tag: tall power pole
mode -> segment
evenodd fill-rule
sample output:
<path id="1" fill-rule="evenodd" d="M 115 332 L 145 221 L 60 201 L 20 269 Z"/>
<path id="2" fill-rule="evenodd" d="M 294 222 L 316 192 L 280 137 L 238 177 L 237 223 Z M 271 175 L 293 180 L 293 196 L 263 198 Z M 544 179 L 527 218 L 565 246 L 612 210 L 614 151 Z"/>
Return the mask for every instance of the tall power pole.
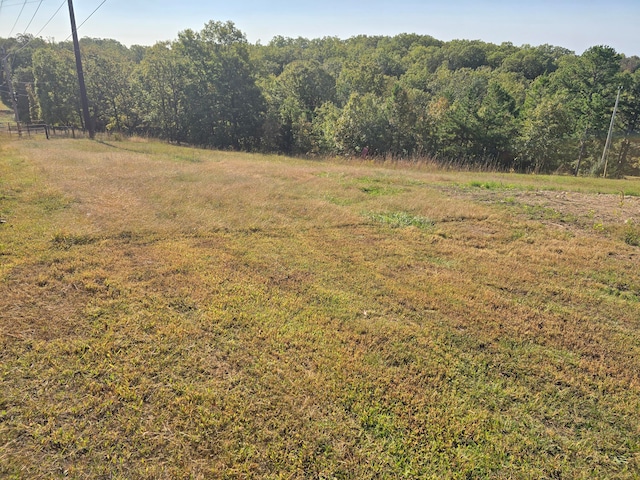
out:
<path id="1" fill-rule="evenodd" d="M 601 161 L 601 163 L 604 162 L 604 169 L 603 178 L 606 178 L 607 173 L 608 161 L 608 152 L 611 146 L 612 136 L 613 131 L 620 98 L 620 96 L 622 89 L 621 85 L 618 90 L 614 108 L 606 141 Z"/>
<path id="2" fill-rule="evenodd" d="M 79 44 L 72 0 L 68 0 L 74 48 L 81 99 L 81 103 L 85 127 L 87 130 L 91 139 L 95 138 L 95 132 L 89 111 L 88 101 L 84 77 Z"/>
<path id="3" fill-rule="evenodd" d="M 0 50 L 0 54 L 2 57 L 2 67 L 4 70 L 4 74 L 9 91 L 12 103 L 13 110 L 16 123 L 20 122 L 19 118 L 19 114 L 15 92 L 13 88 L 12 76 L 7 60 L 9 55 L 5 55 L 5 51 L 4 47 Z"/>

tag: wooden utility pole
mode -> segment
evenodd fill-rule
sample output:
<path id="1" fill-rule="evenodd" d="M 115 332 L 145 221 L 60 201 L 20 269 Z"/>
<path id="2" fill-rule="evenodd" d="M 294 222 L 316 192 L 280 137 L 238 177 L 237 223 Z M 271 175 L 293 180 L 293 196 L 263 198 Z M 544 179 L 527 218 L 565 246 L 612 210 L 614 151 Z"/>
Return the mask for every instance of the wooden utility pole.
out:
<path id="1" fill-rule="evenodd" d="M 604 169 L 603 178 L 606 178 L 607 173 L 608 159 L 608 152 L 610 148 L 612 139 L 612 135 L 614 127 L 615 120 L 618 108 L 622 87 L 619 87 L 610 125 L 607 138 L 603 152 L 601 163 L 605 162 L 604 163 Z"/>
<path id="2" fill-rule="evenodd" d="M 84 77 L 79 44 L 72 0 L 68 0 L 74 48 L 81 99 L 81 103 L 85 127 L 87 130 L 91 139 L 95 138 L 95 132 L 89 111 L 88 101 Z"/>
<path id="3" fill-rule="evenodd" d="M 12 77 L 10 69 L 7 61 L 8 57 L 5 53 L 4 47 L 1 48 L 0 54 L 2 57 L 2 66 L 4 70 L 4 74 L 7 85 L 11 99 L 16 123 L 18 123 L 18 129 L 19 127 L 19 121 L 20 123 L 17 101 L 14 89 L 13 88 Z"/>

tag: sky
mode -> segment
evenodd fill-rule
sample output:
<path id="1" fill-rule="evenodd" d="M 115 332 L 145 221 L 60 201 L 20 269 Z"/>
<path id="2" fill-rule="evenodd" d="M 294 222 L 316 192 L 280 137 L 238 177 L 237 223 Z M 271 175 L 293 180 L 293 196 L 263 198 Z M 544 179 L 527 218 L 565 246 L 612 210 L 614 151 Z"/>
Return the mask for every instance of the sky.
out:
<path id="1" fill-rule="evenodd" d="M 113 38 L 128 46 L 133 44 L 152 45 L 158 41 L 175 40 L 179 32 L 187 29 L 200 30 L 208 20 L 231 21 L 247 36 L 249 42 L 266 44 L 275 36 L 317 38 L 327 36 L 346 38 L 357 35 L 393 35 L 401 33 L 414 33 L 430 35 L 441 40 L 463 39 L 478 40 L 494 43 L 510 42 L 516 45 L 532 45 L 551 44 L 567 48 L 579 54 L 593 45 L 607 45 L 628 56 L 640 54 L 640 0 L 479 0 L 399 0 L 387 1 L 325 0 L 317 2 L 274 0 L 268 2 L 246 1 L 157 0 L 151 1 L 127 0 L 74 0 L 76 19 L 81 37 Z M 66 0 L 0 0 L 0 38 L 23 33 L 28 33 L 61 42 L 70 36 L 69 13 Z"/>

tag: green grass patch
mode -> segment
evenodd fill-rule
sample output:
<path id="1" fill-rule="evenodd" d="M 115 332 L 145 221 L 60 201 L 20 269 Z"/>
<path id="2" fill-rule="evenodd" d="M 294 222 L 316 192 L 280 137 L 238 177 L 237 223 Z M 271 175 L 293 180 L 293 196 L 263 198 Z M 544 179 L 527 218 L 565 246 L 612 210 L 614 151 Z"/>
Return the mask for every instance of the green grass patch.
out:
<path id="1" fill-rule="evenodd" d="M 402 186 L 397 184 L 397 181 L 390 178 L 382 177 L 383 178 L 373 177 L 361 177 L 356 179 L 356 184 L 359 185 L 359 189 L 364 193 L 371 196 L 377 196 L 396 195 L 407 190 Z"/>
<path id="2" fill-rule="evenodd" d="M 94 243 L 99 240 L 95 237 L 90 235 L 84 234 L 75 234 L 67 232 L 56 232 L 53 236 L 51 240 L 53 245 L 59 248 L 67 249 L 71 248 L 75 246 L 88 245 Z"/>
<path id="3" fill-rule="evenodd" d="M 435 226 L 435 222 L 425 217 L 411 214 L 407 212 L 394 212 L 372 213 L 370 212 L 365 214 L 366 217 L 373 221 L 387 225 L 393 228 L 414 227 L 424 230 L 433 228 Z"/>
<path id="4" fill-rule="evenodd" d="M 540 205 L 529 205 L 523 204 L 519 205 L 519 209 L 531 219 L 548 220 L 556 221 L 566 223 L 573 223 L 577 221 L 577 217 L 574 215 L 561 212 L 552 208 Z"/>
<path id="5" fill-rule="evenodd" d="M 436 177 L 436 181 L 445 185 L 455 185 L 472 189 L 528 191 L 559 191 L 578 192 L 591 194 L 601 193 L 640 197 L 640 184 L 635 178 L 621 179 L 604 179 L 597 177 L 576 177 L 569 175 L 535 175 L 500 173 L 474 172 L 453 172 L 452 175 L 442 173 Z"/>
<path id="6" fill-rule="evenodd" d="M 331 195 L 328 195 L 324 197 L 327 201 L 335 205 L 342 206 L 348 206 L 353 205 L 357 203 L 359 203 L 360 199 L 339 197 Z"/>
<path id="7" fill-rule="evenodd" d="M 361 187 L 362 192 L 372 196 L 393 195 L 402 192 L 402 189 L 385 186 L 381 185 L 377 185 L 373 184 L 374 185 L 370 185 Z"/>
<path id="8" fill-rule="evenodd" d="M 468 186 L 475 188 L 490 190 L 512 190 L 516 188 L 516 186 L 511 184 L 505 184 L 501 182 L 489 181 L 473 181 L 469 182 Z"/>
<path id="9" fill-rule="evenodd" d="M 640 226 L 636 224 L 632 221 L 626 221 L 624 228 L 624 232 L 623 234 L 624 242 L 628 245 L 637 247 L 640 246 Z"/>
<path id="10" fill-rule="evenodd" d="M 73 202 L 69 197 L 61 194 L 50 192 L 41 192 L 31 201 L 46 212 L 50 213 L 58 210 L 62 210 L 70 207 Z"/>

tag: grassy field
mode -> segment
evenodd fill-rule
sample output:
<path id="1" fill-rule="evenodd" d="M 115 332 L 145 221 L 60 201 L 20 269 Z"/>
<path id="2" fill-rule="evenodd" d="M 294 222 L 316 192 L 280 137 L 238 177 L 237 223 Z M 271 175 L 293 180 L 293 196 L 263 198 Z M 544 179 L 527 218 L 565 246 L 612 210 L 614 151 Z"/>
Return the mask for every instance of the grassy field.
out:
<path id="1" fill-rule="evenodd" d="M 0 140 L 0 304 L 0 478 L 74 478 L 269 478 L 367 479 L 380 478 L 528 478 L 535 479 L 640 478 L 640 182 L 441 171 L 431 166 L 315 161 L 191 149 L 144 141 Z"/>
<path id="2" fill-rule="evenodd" d="M 0 101 L 0 124 L 3 124 L 9 122 L 15 122 L 14 116 L 12 110 L 10 109 Z"/>

